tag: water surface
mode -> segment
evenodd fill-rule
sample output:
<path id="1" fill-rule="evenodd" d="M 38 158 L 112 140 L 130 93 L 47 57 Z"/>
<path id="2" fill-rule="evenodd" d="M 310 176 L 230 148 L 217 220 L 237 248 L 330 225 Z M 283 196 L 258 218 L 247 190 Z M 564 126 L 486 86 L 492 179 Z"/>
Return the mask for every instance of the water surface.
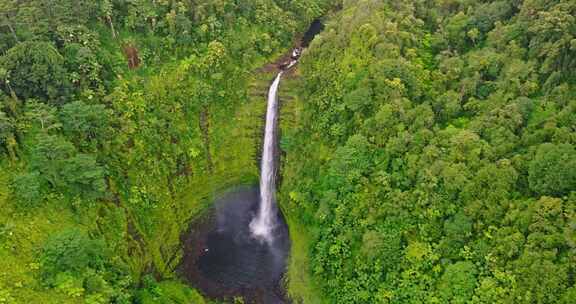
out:
<path id="1" fill-rule="evenodd" d="M 191 240 L 194 250 L 187 252 L 184 258 L 184 275 L 208 297 L 223 299 L 229 299 L 235 296 L 244 297 L 248 303 L 286 303 L 283 293 L 281 281 L 286 268 L 286 261 L 289 250 L 289 239 L 287 227 L 280 213 L 276 213 L 276 227 L 272 232 L 274 236 L 271 242 L 265 241 L 254 237 L 249 228 L 250 221 L 255 217 L 258 210 L 259 196 L 259 189 L 255 187 L 242 187 L 230 191 L 216 200 L 213 216 L 191 232 Z"/>

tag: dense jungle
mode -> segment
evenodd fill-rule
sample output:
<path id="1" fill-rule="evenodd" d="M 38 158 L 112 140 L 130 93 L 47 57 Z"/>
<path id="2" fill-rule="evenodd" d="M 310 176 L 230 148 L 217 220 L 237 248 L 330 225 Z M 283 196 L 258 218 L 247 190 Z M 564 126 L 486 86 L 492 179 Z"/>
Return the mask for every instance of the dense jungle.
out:
<path id="1" fill-rule="evenodd" d="M 149 304 L 222 303 L 359 303 L 576 304 L 576 1 L 567 0 L 0 0 L 0 304 L 23 303 Z M 224 292 L 208 290 L 195 274 L 198 257 L 212 249 L 201 240 L 210 218 L 220 219 L 218 203 L 231 188 L 258 187 L 266 149 L 267 91 L 269 100 L 279 100 L 276 136 L 278 189 L 271 194 L 287 236 L 285 268 L 278 286 L 282 295 L 274 302 L 252 291 Z"/>

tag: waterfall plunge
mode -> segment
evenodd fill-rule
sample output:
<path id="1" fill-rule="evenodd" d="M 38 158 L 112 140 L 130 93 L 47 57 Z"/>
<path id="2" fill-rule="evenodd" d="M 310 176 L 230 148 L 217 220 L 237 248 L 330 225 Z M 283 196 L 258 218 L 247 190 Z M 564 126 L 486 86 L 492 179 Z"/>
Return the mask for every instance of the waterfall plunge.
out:
<path id="1" fill-rule="evenodd" d="M 260 207 L 257 215 L 250 224 L 250 228 L 254 236 L 265 240 L 269 242 L 273 241 L 273 231 L 276 225 L 276 220 L 277 212 L 275 203 L 276 183 L 276 170 L 275 166 L 276 144 L 276 132 L 278 120 L 278 98 L 277 93 L 283 71 L 281 71 L 276 78 L 269 89 L 264 140 L 262 156 L 260 180 Z"/>

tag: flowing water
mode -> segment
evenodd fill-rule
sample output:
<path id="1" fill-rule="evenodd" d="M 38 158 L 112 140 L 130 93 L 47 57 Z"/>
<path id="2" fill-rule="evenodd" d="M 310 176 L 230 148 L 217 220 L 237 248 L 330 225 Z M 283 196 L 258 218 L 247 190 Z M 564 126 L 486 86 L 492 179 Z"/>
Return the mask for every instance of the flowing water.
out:
<path id="1" fill-rule="evenodd" d="M 280 72 L 272 84 L 269 90 L 264 140 L 262 156 L 260 180 L 260 207 L 257 215 L 250 224 L 250 229 L 255 236 L 268 242 L 272 242 L 274 237 L 273 232 L 276 226 L 276 215 L 277 213 L 275 200 L 276 184 L 276 163 L 275 156 L 277 155 L 276 150 L 276 140 L 278 117 L 277 119 L 278 105 L 278 98 L 277 94 L 281 78 L 283 72 Z"/>
<path id="2" fill-rule="evenodd" d="M 264 240 L 268 242 L 272 242 L 274 237 L 274 230 L 277 224 L 276 222 L 277 214 L 275 198 L 276 188 L 276 166 L 277 145 L 278 103 L 278 90 L 283 72 L 284 71 L 280 71 L 269 89 L 263 150 L 261 167 L 260 182 L 260 206 L 257 216 L 250 224 L 250 228 L 255 237 Z M 319 20 L 315 20 L 303 37 L 301 43 L 301 47 L 308 47 L 315 36 L 323 30 L 323 23 Z M 289 69 L 297 63 L 297 59 L 293 55 L 293 59 L 284 69 Z M 298 54 L 302 51 L 298 49 Z"/>

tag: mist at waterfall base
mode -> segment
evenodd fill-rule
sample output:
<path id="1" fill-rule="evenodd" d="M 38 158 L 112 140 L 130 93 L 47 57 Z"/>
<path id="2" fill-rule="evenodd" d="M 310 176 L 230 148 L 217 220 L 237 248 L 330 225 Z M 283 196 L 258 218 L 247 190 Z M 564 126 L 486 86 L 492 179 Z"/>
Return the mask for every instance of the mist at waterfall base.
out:
<path id="1" fill-rule="evenodd" d="M 199 286 L 207 295 L 220 298 L 228 296 L 242 296 L 252 303 L 284 303 L 281 285 L 282 276 L 286 267 L 286 260 L 289 249 L 288 229 L 280 213 L 274 214 L 276 225 L 270 232 L 272 236 L 271 241 L 264 241 L 254 236 L 250 228 L 250 223 L 256 216 L 259 209 L 259 189 L 255 187 L 242 187 L 230 191 L 215 202 L 215 208 L 214 229 L 207 234 L 197 261 L 198 274 L 201 278 Z"/>

